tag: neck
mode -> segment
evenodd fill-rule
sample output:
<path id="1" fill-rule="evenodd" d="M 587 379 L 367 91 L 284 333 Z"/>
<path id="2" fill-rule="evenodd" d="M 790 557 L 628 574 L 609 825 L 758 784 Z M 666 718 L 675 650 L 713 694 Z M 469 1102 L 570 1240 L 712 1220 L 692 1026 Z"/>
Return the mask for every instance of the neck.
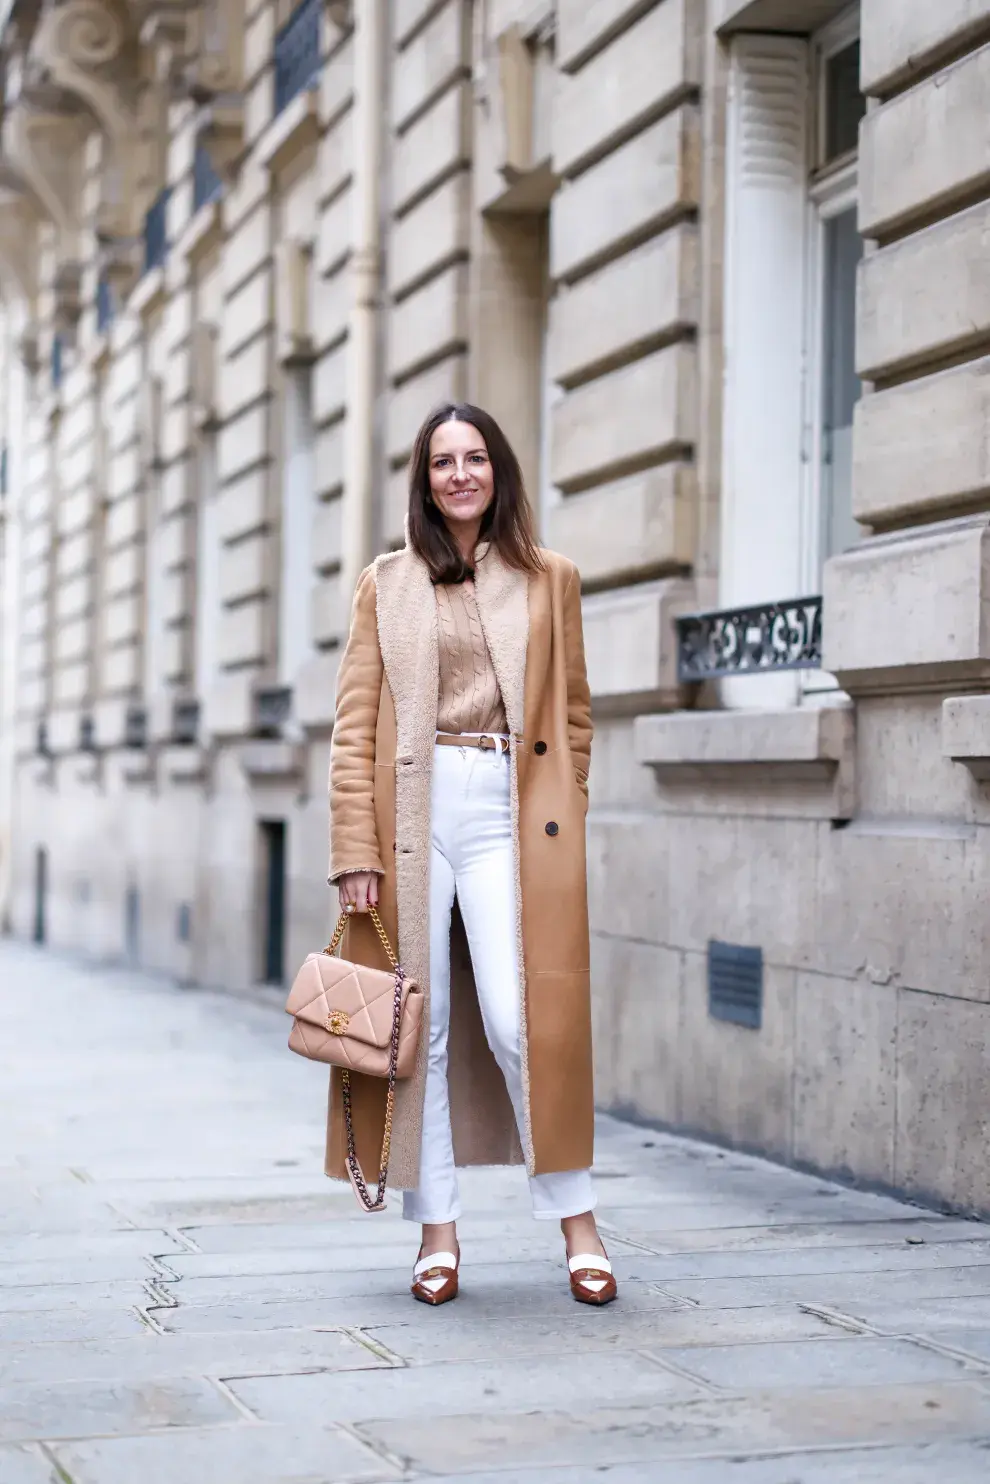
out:
<path id="1" fill-rule="evenodd" d="M 481 523 L 480 519 L 468 525 L 458 524 L 457 529 L 448 527 L 457 548 L 467 566 L 473 566 L 475 552 L 480 537 Z"/>

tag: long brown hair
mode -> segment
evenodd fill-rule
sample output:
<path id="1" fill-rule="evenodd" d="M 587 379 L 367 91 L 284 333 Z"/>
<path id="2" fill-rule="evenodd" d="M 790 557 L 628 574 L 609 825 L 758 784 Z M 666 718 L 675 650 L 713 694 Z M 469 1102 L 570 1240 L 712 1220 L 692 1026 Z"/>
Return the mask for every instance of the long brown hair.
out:
<path id="1" fill-rule="evenodd" d="M 508 567 L 531 574 L 546 569 L 535 537 L 533 515 L 518 460 L 495 418 L 480 408 L 464 402 L 446 402 L 436 407 L 425 420 L 417 435 L 410 467 L 408 520 L 410 548 L 425 562 L 435 583 L 461 582 L 471 574 L 441 514 L 430 496 L 430 448 L 433 434 L 443 422 L 458 421 L 474 426 L 484 439 L 494 474 L 494 499 L 482 519 L 481 536 L 495 546 Z"/>

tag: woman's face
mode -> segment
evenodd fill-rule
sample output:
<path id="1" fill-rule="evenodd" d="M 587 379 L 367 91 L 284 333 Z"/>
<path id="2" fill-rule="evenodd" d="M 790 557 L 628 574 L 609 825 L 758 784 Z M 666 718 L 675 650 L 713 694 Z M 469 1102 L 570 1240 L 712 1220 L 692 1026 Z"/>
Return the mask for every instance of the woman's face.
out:
<path id="1" fill-rule="evenodd" d="M 484 438 L 473 425 L 460 421 L 446 421 L 438 427 L 431 438 L 429 469 L 430 487 L 432 498 L 448 526 L 455 531 L 459 525 L 478 524 L 494 500 L 494 473 Z"/>

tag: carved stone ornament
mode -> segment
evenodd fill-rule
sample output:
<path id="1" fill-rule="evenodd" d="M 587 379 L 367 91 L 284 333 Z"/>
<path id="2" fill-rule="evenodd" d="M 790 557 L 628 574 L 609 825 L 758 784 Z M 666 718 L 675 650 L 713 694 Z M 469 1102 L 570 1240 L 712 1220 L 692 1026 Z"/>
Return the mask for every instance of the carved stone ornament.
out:
<path id="1" fill-rule="evenodd" d="M 12 169 L 53 225 L 56 232 L 56 250 L 59 258 L 74 259 L 79 255 L 82 224 L 82 190 L 85 174 L 83 157 L 87 130 L 85 115 L 63 94 L 54 89 L 30 88 L 21 91 L 16 101 L 5 113 L 2 129 L 2 152 Z"/>
<path id="2" fill-rule="evenodd" d="M 197 101 L 206 102 L 221 95 L 241 93 L 244 82 L 244 36 L 246 7 L 242 0 L 201 0 L 192 17 L 190 39 L 192 59 L 187 68 L 186 78 L 188 93 Z"/>
<path id="3" fill-rule="evenodd" d="M 31 56 L 53 82 L 84 104 L 99 125 L 105 142 L 96 228 L 100 236 L 132 238 L 139 234 L 145 210 L 159 188 L 165 136 L 165 87 L 149 74 L 149 55 L 142 55 L 130 14 L 123 0 L 65 0 L 44 13 L 33 42 Z"/>
<path id="4" fill-rule="evenodd" d="M 5 291 L 22 298 L 30 307 L 34 304 L 38 290 L 38 227 L 39 215 L 37 206 L 27 193 L 13 181 L 0 160 L 0 285 Z"/>

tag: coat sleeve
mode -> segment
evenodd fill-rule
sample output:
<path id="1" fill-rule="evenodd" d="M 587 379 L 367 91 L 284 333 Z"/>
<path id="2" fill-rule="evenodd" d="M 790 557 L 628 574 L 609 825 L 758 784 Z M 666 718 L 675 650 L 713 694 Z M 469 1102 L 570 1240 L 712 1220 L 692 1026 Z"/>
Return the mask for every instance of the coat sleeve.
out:
<path id="1" fill-rule="evenodd" d="M 349 635 L 338 673 L 335 717 L 330 756 L 330 883 L 351 872 L 364 871 L 383 873 L 375 819 L 375 764 L 376 734 L 383 676 L 383 663 L 378 639 L 375 574 L 370 567 L 360 576 L 355 595 Z"/>
<path id="2" fill-rule="evenodd" d="M 579 785 L 586 796 L 593 730 L 591 715 L 591 697 L 587 677 L 583 633 L 580 579 L 577 569 L 573 568 L 566 584 L 563 599 L 564 643 L 567 689 L 567 714 L 569 745 Z"/>

